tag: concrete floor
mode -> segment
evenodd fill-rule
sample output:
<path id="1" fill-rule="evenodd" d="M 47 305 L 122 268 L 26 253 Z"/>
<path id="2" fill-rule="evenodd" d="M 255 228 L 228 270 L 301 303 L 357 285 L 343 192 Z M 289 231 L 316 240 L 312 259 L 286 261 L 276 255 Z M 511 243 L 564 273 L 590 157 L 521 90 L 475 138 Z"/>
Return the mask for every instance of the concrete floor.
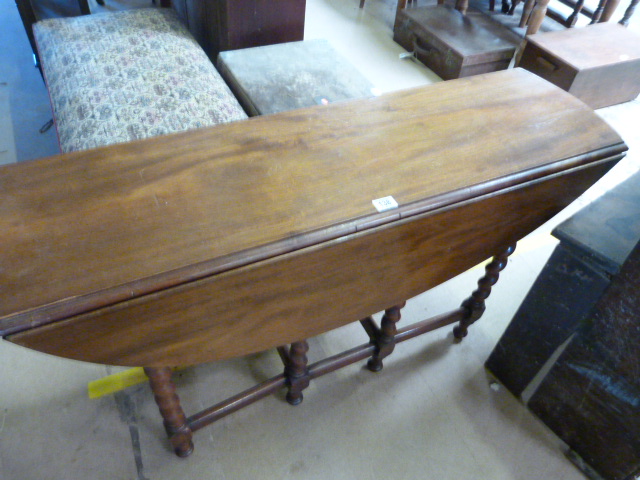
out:
<path id="1" fill-rule="evenodd" d="M 147 384 L 132 386 L 116 394 L 90 400 L 87 395 L 87 383 L 124 369 L 53 358 L 0 341 L 0 478 L 4 480 L 151 479 L 338 479 L 492 479 L 496 480 L 537 479 L 571 480 L 585 478 L 564 456 L 562 444 L 505 389 L 493 384 L 482 366 L 556 244 L 549 232 L 555 224 L 640 168 L 639 99 L 626 104 L 603 109 L 598 112 L 617 129 L 631 147 L 630 155 L 600 182 L 555 219 L 522 241 L 489 300 L 487 312 L 461 344 L 453 344 L 449 327 L 399 345 L 382 372 L 373 375 L 358 364 L 313 381 L 301 406 L 290 407 L 280 395 L 269 397 L 195 434 L 196 452 L 186 460 L 171 455 L 156 407 Z M 357 8 L 358 0 L 307 0 L 306 38 L 326 38 L 383 92 L 440 81 L 431 71 L 416 63 L 398 58 L 404 51 L 390 39 L 394 2 L 390 0 L 367 0 L 364 11 Z M 30 64 L 30 52 L 19 20 L 9 1 L 0 5 L 1 44 L 16 46 L 0 52 L 0 126 L 0 148 L 7 158 L 12 150 L 19 161 L 57 153 L 54 131 L 39 135 L 38 128 L 50 118 L 47 95 L 38 73 Z M 185 369 L 176 374 L 176 384 L 188 415 L 281 371 L 275 351 L 258 355 Z M 403 325 L 456 307 L 474 288 L 482 269 L 478 267 L 410 301 L 403 312 Z M 367 341 L 356 323 L 310 340 L 311 362 Z"/>

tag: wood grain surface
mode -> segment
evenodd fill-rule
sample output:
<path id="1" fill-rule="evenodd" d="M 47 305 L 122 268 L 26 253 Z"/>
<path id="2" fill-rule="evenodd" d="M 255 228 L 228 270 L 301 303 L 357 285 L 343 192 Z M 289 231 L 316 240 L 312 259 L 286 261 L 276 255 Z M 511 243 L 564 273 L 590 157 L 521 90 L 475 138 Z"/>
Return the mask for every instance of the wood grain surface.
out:
<path id="1" fill-rule="evenodd" d="M 377 98 L 309 108 L 189 132 L 44 159 L 0 169 L 0 217 L 3 223 L 0 254 L 0 332 L 18 343 L 65 356 L 104 363 L 154 365 L 194 363 L 246 353 L 319 333 L 398 303 L 470 267 L 542 224 L 603 174 L 627 149 L 618 135 L 581 102 L 528 72 L 517 69 L 398 92 Z M 393 194 L 400 208 L 378 214 L 370 201 Z"/>

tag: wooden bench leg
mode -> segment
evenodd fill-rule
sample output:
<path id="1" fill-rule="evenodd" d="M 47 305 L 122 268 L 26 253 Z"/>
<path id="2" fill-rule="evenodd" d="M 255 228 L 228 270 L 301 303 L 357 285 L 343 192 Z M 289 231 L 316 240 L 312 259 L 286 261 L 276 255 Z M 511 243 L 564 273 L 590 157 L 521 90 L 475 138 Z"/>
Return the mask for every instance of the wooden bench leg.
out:
<path id="1" fill-rule="evenodd" d="M 454 334 L 455 338 L 460 339 L 464 338 L 468 332 L 468 327 L 480 318 L 486 309 L 485 300 L 489 297 L 492 287 L 499 280 L 499 273 L 507 266 L 508 257 L 515 251 L 515 244 L 506 248 L 501 254 L 494 256 L 492 260 L 485 268 L 485 274 L 478 282 L 478 288 L 461 305 L 467 312 L 465 316 L 454 329 Z"/>
<path id="2" fill-rule="evenodd" d="M 194 446 L 192 440 L 192 432 L 189 426 L 174 385 L 171 379 L 172 371 L 169 367 L 144 367 L 145 374 L 149 377 L 151 389 L 163 419 L 164 426 L 176 455 L 183 457 L 187 457 L 193 452 Z"/>
<path id="3" fill-rule="evenodd" d="M 383 359 L 392 353 L 395 347 L 397 328 L 396 324 L 401 318 L 401 309 L 405 306 L 406 302 L 402 303 L 393 307 L 386 309 L 382 319 L 380 328 L 377 327 L 373 319 L 369 317 L 361 321 L 362 324 L 370 338 L 371 343 L 376 347 L 373 355 L 368 361 L 367 366 L 370 371 L 377 372 L 383 368 Z"/>

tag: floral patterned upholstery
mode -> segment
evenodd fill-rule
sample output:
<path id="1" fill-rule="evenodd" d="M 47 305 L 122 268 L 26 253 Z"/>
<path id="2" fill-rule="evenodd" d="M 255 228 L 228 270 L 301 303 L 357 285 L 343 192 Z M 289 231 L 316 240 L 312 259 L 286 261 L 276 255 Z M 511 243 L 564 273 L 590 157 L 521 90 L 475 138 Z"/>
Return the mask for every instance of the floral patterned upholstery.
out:
<path id="1" fill-rule="evenodd" d="M 86 149 L 243 119 L 247 116 L 204 52 L 181 22 L 173 10 L 166 8 L 146 8 L 75 17 L 44 20 L 33 25 L 41 63 L 51 100 L 61 151 L 66 152 Z"/>

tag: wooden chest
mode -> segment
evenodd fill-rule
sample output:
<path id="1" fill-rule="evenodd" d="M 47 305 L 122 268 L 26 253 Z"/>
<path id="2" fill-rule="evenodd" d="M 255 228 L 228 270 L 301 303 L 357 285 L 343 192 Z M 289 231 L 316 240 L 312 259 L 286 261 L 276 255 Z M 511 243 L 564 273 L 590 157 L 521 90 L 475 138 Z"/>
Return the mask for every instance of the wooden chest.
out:
<path id="1" fill-rule="evenodd" d="M 528 37 L 519 66 L 531 71 L 571 93 L 593 108 L 600 108 L 633 100 L 640 92 L 640 35 L 615 23 L 602 23 L 587 27 L 535 34 Z"/>
<path id="2" fill-rule="evenodd" d="M 410 52 L 414 52 L 415 57 L 442 78 L 447 80 L 495 71 L 507 69 L 514 54 L 517 41 L 513 40 L 510 33 L 498 25 L 492 26 L 489 21 L 484 21 L 471 13 L 464 15 L 449 6 L 430 6 L 400 10 L 397 15 L 394 31 L 394 40 Z"/>

